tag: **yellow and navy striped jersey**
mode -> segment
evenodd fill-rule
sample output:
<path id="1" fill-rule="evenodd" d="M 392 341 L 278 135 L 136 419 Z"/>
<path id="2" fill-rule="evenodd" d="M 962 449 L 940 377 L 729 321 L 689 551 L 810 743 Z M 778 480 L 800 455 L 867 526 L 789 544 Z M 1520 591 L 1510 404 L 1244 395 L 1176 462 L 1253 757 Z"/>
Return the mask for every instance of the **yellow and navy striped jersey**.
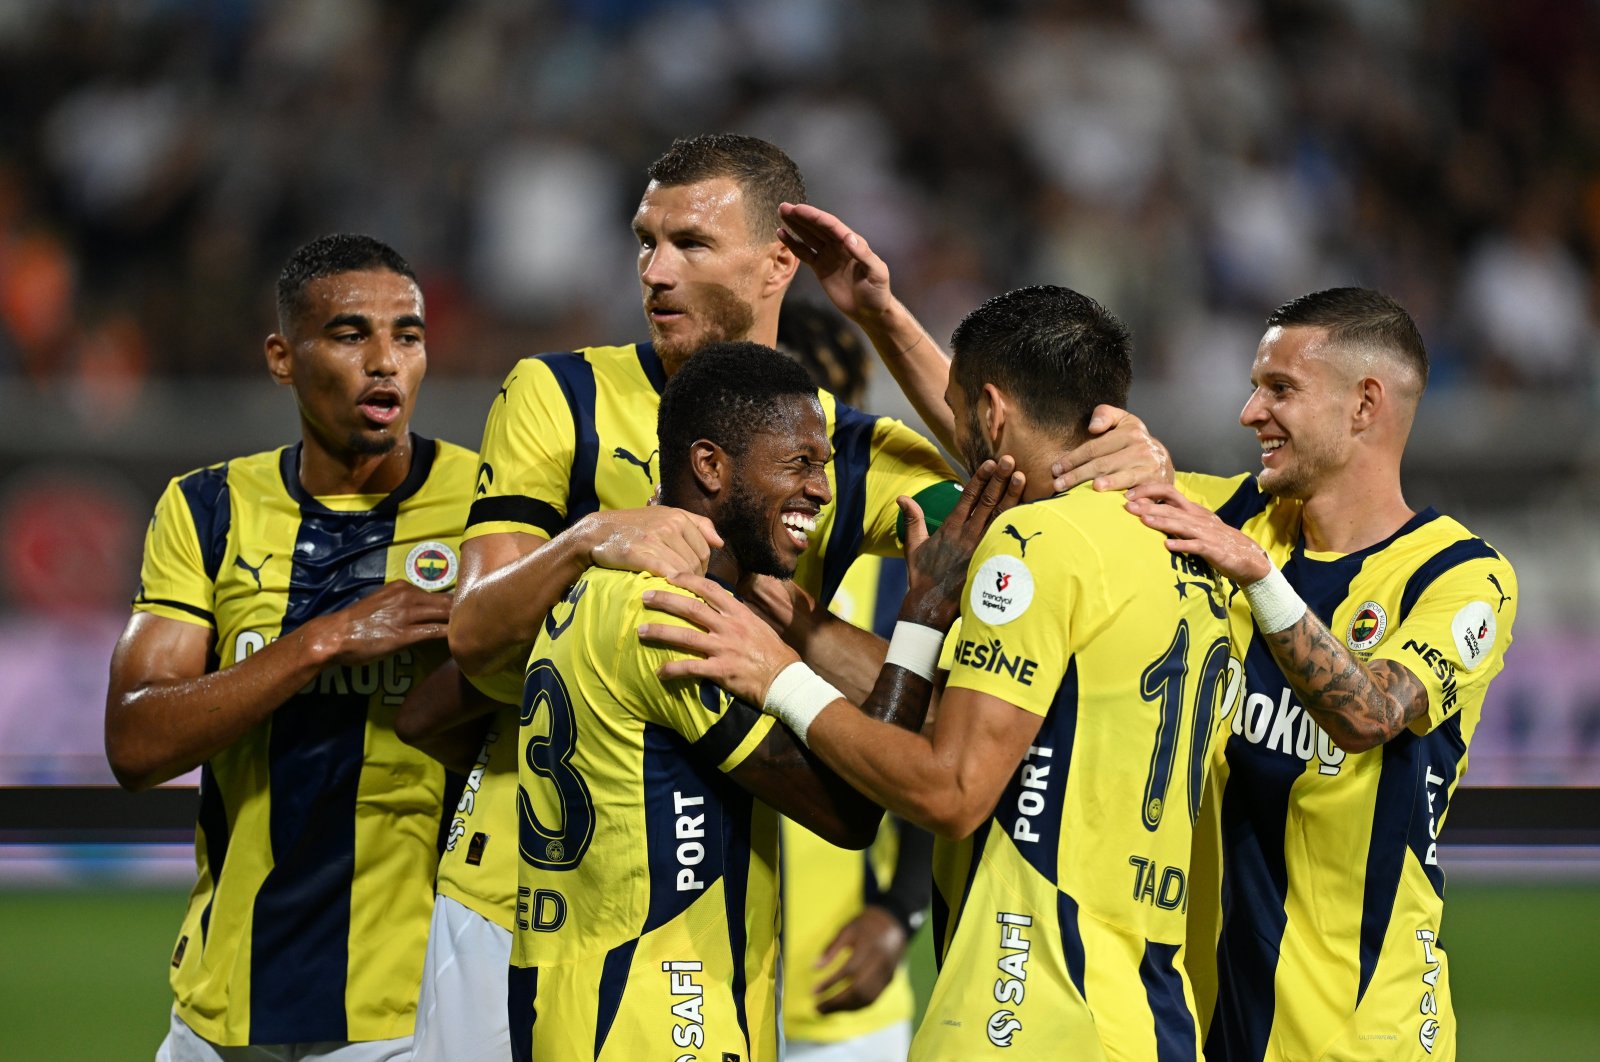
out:
<path id="1" fill-rule="evenodd" d="M 1445 952 L 1439 941 L 1445 882 L 1436 847 L 1452 795 L 1463 774 L 1487 685 L 1502 666 L 1517 608 L 1515 574 L 1506 559 L 1456 521 L 1424 509 L 1383 542 L 1347 555 L 1310 552 L 1301 540 L 1299 503 L 1267 497 L 1251 475 L 1226 479 L 1184 475 L 1178 487 L 1261 544 L 1318 618 L 1361 659 L 1397 661 L 1423 682 L 1430 698 L 1427 715 L 1380 748 L 1353 754 L 1338 748 L 1302 708 L 1255 628 L 1241 594 L 1233 601 L 1236 627 L 1246 637 L 1242 684 L 1225 705 L 1224 740 L 1213 768 L 1197 837 L 1188 960 L 1206 1029 L 1206 1054 L 1231 1059 L 1385 1059 L 1454 1057 L 1455 1036 Z"/>
<path id="2" fill-rule="evenodd" d="M 842 953 L 825 968 L 817 969 L 816 962 L 841 929 L 871 903 L 879 902 L 894 875 L 904 824 L 886 815 L 876 841 L 866 852 L 845 850 L 829 843 L 789 818 L 782 821 L 783 871 L 783 1025 L 786 1039 L 831 1043 L 853 1039 L 911 1018 L 914 1004 L 909 978 L 903 962 L 878 998 L 864 1008 L 819 1014 L 813 989 L 846 959 Z M 829 607 L 843 619 L 883 635 L 891 634 L 908 583 L 903 559 L 865 556 L 852 565 Z M 926 848 L 920 861 L 926 872 Z"/>
<path id="3" fill-rule="evenodd" d="M 664 579 L 591 567 L 549 615 L 530 655 L 520 719 L 516 815 L 519 868 L 513 951 L 511 1035 L 518 1057 L 613 1060 L 679 1056 L 691 1047 L 712 1057 L 777 1058 L 778 814 L 725 776 L 749 756 L 772 729 L 775 721 L 706 683 L 658 679 L 655 669 L 679 654 L 638 641 L 641 622 L 684 622 L 647 608 L 639 597 L 648 589 L 675 591 Z"/>
<path id="4" fill-rule="evenodd" d="M 936 841 L 934 924 L 940 971 L 911 1055 L 923 1059 L 1002 1057 L 1012 1048 L 1029 1057 L 1197 1059 L 1199 1046 L 1191 992 L 1181 964 L 1191 839 L 1232 651 L 1223 590 L 1208 565 L 1170 552 L 1125 509 L 1123 496 L 1082 487 L 1006 512 L 991 525 L 972 560 L 948 685 L 986 693 L 1042 717 L 1040 729 L 1009 781 L 990 819 L 962 842 Z"/>
<path id="5" fill-rule="evenodd" d="M 666 375 L 650 343 L 544 354 L 520 360 L 508 375 L 488 414 L 466 538 L 505 532 L 533 533 L 549 539 L 594 511 L 642 507 L 648 503 L 660 478 L 655 426 Z M 932 445 L 896 419 L 865 415 L 822 392 L 820 396 L 834 453 L 826 471 L 834 500 L 822 508 L 810 546 L 800 559 L 795 582 L 825 602 L 830 601 L 858 554 L 895 555 L 898 494 L 912 495 L 955 477 Z M 508 929 L 512 928 L 516 862 L 510 841 L 516 767 L 514 754 L 503 736 L 515 728 L 515 709 L 499 712 L 491 726 L 502 738 L 488 747 L 474 786 L 465 793 L 439 873 L 439 891 Z M 486 692 L 511 705 L 521 700 L 521 675 L 514 672 L 499 681 L 482 683 Z"/>
<path id="6" fill-rule="evenodd" d="M 265 720 L 202 767 L 196 846 L 198 877 L 170 966 L 178 1015 L 201 1036 L 220 1045 L 396 1038 L 411 1033 L 432 903 L 445 781 L 441 766 L 397 739 L 392 723 L 406 692 L 446 656 L 443 642 L 406 649 L 369 665 L 329 667 Z M 135 610 L 207 627 L 214 633 L 213 670 L 225 669 L 317 616 L 345 608 L 389 581 L 406 578 L 430 590 L 451 584 L 476 454 L 413 435 L 414 458 L 406 481 L 389 496 L 311 497 L 299 482 L 300 445 L 232 460 L 174 479 L 160 499 L 149 530 Z"/>

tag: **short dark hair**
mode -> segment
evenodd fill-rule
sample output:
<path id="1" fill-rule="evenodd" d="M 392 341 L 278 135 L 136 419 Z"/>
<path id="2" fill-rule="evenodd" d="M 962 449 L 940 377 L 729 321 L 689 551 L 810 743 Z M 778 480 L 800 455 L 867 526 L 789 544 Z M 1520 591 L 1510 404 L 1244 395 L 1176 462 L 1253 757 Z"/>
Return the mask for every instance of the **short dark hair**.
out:
<path id="1" fill-rule="evenodd" d="M 746 452 L 753 437 L 777 423 L 781 415 L 779 399 L 794 396 L 816 397 L 816 389 L 803 368 L 772 348 L 748 341 L 714 343 L 691 356 L 669 381 L 662 396 L 658 416 L 658 433 L 663 492 L 672 493 L 689 471 L 689 450 L 698 439 L 710 440 L 735 457 Z"/>
<path id="2" fill-rule="evenodd" d="M 989 299 L 962 319 L 952 337 L 954 379 L 973 403 L 986 383 L 992 383 L 1018 403 L 1027 416 L 1041 426 L 1067 429 L 1075 436 L 1083 434 L 1094 409 L 1099 404 L 1125 406 L 1132 377 L 1130 333 L 1124 324 L 1092 298 L 1064 287 L 1045 285 L 1020 288 Z"/>
<path id="3" fill-rule="evenodd" d="M 1393 298 L 1376 290 L 1357 287 L 1340 287 L 1313 292 L 1288 301 L 1274 310 L 1267 320 L 1267 327 L 1318 327 L 1327 329 L 1329 339 L 1336 343 L 1376 348 L 1395 356 L 1418 374 L 1420 385 L 1425 388 L 1429 373 L 1429 360 L 1421 335 L 1409 313 Z"/>
<path id="4" fill-rule="evenodd" d="M 785 301 L 780 310 L 777 332 L 777 349 L 795 359 L 808 373 L 815 384 L 851 405 L 859 405 L 865 391 L 869 362 L 863 340 L 851 325 L 837 312 L 809 302 Z"/>
<path id="5" fill-rule="evenodd" d="M 798 167 L 779 147 L 758 138 L 738 134 L 716 133 L 676 139 L 665 153 L 645 170 L 649 181 L 668 186 L 686 185 L 721 177 L 734 179 L 742 191 L 752 234 L 757 237 L 765 231 L 768 239 L 779 224 L 778 206 L 783 202 L 804 203 L 806 194 L 804 182 Z"/>
<path id="6" fill-rule="evenodd" d="M 303 309 L 305 288 L 313 280 L 342 273 L 380 269 L 393 272 L 416 283 L 416 275 L 409 263 L 390 246 L 370 236 L 340 233 L 321 236 L 305 244 L 293 253 L 279 276 L 277 284 L 277 305 L 281 329 L 286 329 L 290 321 Z"/>

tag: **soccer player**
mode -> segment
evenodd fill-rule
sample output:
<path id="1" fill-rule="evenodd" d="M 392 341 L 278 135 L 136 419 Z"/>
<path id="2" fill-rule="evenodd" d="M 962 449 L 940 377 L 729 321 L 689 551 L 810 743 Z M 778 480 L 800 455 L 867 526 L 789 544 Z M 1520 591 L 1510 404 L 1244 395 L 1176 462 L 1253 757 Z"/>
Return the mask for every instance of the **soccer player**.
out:
<path id="1" fill-rule="evenodd" d="M 800 171 L 778 147 L 748 136 L 710 135 L 677 141 L 655 164 L 632 225 L 639 243 L 638 274 L 652 342 L 544 354 L 522 360 L 510 371 L 488 414 L 451 626 L 452 650 L 462 669 L 507 705 L 519 702 L 529 648 L 554 605 L 591 563 L 657 572 L 700 571 L 721 540 L 704 517 L 648 502 L 661 481 L 656 421 L 663 386 L 693 352 L 714 341 L 747 339 L 770 346 L 776 337 L 779 306 L 798 266 L 796 255 L 777 235 L 780 203 L 804 200 Z M 505 1009 L 484 981 L 504 977 L 515 914 L 515 706 L 492 714 L 488 741 L 470 775 L 439 870 L 438 901 L 423 987 L 417 1046 L 419 1057 L 460 1062 L 503 1055 Z M 951 471 L 932 445 L 897 420 L 868 416 L 821 394 L 830 448 L 826 469 L 831 501 L 821 507 L 794 582 L 825 607 L 858 555 L 899 552 L 897 496 L 914 496 L 934 522 L 960 497 Z M 882 341 L 942 360 L 936 347 L 908 336 L 925 334 L 890 295 L 882 263 L 855 272 L 849 253 L 829 256 L 824 280 L 859 313 L 873 312 Z M 815 644 L 807 653 L 843 688 L 864 699 L 882 662 L 882 643 L 820 612 L 807 629 Z M 461 711 L 419 712 L 427 721 L 408 733 L 423 742 L 485 704 L 464 694 L 453 699 Z M 435 1040 L 435 1033 L 481 1037 L 483 1055 L 457 1041 Z"/>
<path id="2" fill-rule="evenodd" d="M 1223 590 L 1205 563 L 1169 553 L 1141 535 L 1118 495 L 1080 487 L 1053 495 L 1051 464 L 1083 439 L 1094 407 L 1123 402 L 1132 376 L 1128 336 L 1121 323 L 1092 300 L 1063 288 L 1037 286 L 997 296 L 967 316 L 955 332 L 948 401 L 967 462 L 1011 453 L 1028 482 L 1022 505 L 993 522 L 971 562 L 949 677 L 930 736 L 882 725 L 839 698 L 804 684 L 805 671 L 732 596 L 691 575 L 674 579 L 706 600 L 655 596 L 655 608 L 692 621 L 705 632 L 652 624 L 641 633 L 662 644 L 704 654 L 662 665 L 663 678 L 711 677 L 777 715 L 827 764 L 873 800 L 936 833 L 934 921 L 941 971 L 910 1055 L 922 1059 L 1001 1057 L 1199 1058 L 1191 989 L 1180 962 L 1191 836 L 1231 653 Z M 902 624 L 897 628 L 884 671 L 933 674 L 940 637 Z"/>
<path id="3" fill-rule="evenodd" d="M 904 959 L 909 939 L 924 920 L 931 893 L 931 835 L 889 815 L 867 853 L 841 850 L 787 817 L 782 822 L 783 975 L 782 1016 L 786 1058 L 793 1062 L 903 1062 L 909 1046 L 914 999 Z M 778 324 L 778 349 L 796 359 L 818 385 L 856 407 L 864 399 L 869 362 L 861 338 L 835 313 L 814 304 L 790 301 L 784 305 Z M 840 617 L 889 638 L 904 594 L 906 578 L 903 558 L 865 555 L 851 565 L 829 608 Z"/>
<path id="4" fill-rule="evenodd" d="M 1399 465 L 1429 370 L 1424 344 L 1408 313 L 1388 296 L 1361 288 L 1337 288 L 1292 299 L 1270 315 L 1251 370 L 1252 393 L 1239 418 L 1262 444 L 1261 472 L 1226 480 L 1182 475 L 1178 490 L 1158 484 L 1131 490 L 1127 507 L 1168 537 L 1169 548 L 1204 558 L 1244 590 L 1235 603 L 1249 637 L 1241 690 L 1228 705 L 1229 736 L 1204 804 L 1192 894 L 1189 961 L 1208 1028 L 1206 1057 L 1231 1060 L 1454 1058 L 1456 1038 L 1441 931 L 1444 882 L 1436 845 L 1451 797 L 1462 776 L 1488 683 L 1501 669 L 1517 607 L 1517 583 L 1509 562 L 1459 523 L 1428 508 L 1415 512 L 1402 495 Z"/>
<path id="5" fill-rule="evenodd" d="M 259 1045 L 251 1057 L 371 1060 L 408 1057 L 431 904 L 446 776 L 438 764 L 397 740 L 392 723 L 402 696 L 444 657 L 449 595 L 476 454 L 408 431 L 426 364 L 423 300 L 411 267 L 393 249 L 368 237 L 334 234 L 295 251 L 277 283 L 279 328 L 264 344 L 272 380 L 293 390 L 302 429 L 299 443 L 206 467 L 171 481 L 150 524 L 133 614 L 114 652 L 106 713 L 106 748 L 112 768 L 124 787 L 141 790 L 201 767 L 196 855 L 199 875 L 170 961 L 175 1007 L 159 1059 L 221 1059 L 243 1045 Z"/>
<path id="6" fill-rule="evenodd" d="M 777 1059 L 778 812 L 842 845 L 863 849 L 877 833 L 881 810 L 811 758 L 788 730 L 705 681 L 661 679 L 656 672 L 678 654 L 639 642 L 641 621 L 670 619 L 650 612 L 646 599 L 671 585 L 652 575 L 594 567 L 584 572 L 548 617 L 531 651 L 520 717 L 517 797 L 519 880 L 509 1011 L 514 1058 L 618 1060 L 658 1057 Z M 818 516 L 829 499 L 827 415 L 805 371 L 772 349 L 748 343 L 715 344 L 689 359 L 665 389 L 658 419 L 663 502 L 709 518 L 724 544 L 710 558 L 708 573 L 721 593 L 750 574 L 789 579 L 812 542 Z M 920 512 L 907 524 L 912 576 L 901 615 L 948 625 L 968 558 L 990 516 L 1020 494 L 1021 482 L 1002 462 L 994 478 L 981 469 L 935 539 L 922 543 Z M 865 708 L 888 729 L 920 723 L 920 709 L 902 718 L 899 706 L 927 698 L 927 682 L 896 672 L 875 688 Z M 895 696 L 913 684 L 916 698 Z"/>

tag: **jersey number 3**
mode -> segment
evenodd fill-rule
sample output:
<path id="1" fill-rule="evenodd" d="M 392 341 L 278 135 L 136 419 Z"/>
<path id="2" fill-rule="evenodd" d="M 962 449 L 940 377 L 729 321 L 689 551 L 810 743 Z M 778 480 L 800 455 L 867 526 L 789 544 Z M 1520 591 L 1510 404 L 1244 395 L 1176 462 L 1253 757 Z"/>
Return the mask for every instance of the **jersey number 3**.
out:
<path id="1" fill-rule="evenodd" d="M 559 824 L 553 828 L 542 821 L 526 785 L 518 785 L 519 845 L 522 860 L 533 866 L 550 871 L 575 870 L 592 841 L 595 821 L 594 805 L 587 784 L 570 763 L 576 750 L 577 730 L 571 698 L 558 671 L 549 660 L 539 660 L 528 669 L 519 723 L 526 734 L 542 712 L 548 721 L 548 733 L 528 737 L 522 754 L 526 765 L 537 777 L 546 780 L 559 806 Z"/>
<path id="2" fill-rule="evenodd" d="M 1143 799 L 1143 824 L 1152 833 L 1160 825 L 1177 755 L 1189 665 L 1190 631 L 1186 620 L 1180 620 L 1170 646 L 1144 670 L 1141 680 L 1141 694 L 1146 701 L 1158 703 L 1159 717 Z M 1227 638 L 1218 638 L 1205 653 L 1195 697 L 1189 707 L 1192 718 L 1188 768 L 1188 808 L 1191 825 L 1199 812 L 1210 733 L 1227 673 L 1230 644 Z"/>

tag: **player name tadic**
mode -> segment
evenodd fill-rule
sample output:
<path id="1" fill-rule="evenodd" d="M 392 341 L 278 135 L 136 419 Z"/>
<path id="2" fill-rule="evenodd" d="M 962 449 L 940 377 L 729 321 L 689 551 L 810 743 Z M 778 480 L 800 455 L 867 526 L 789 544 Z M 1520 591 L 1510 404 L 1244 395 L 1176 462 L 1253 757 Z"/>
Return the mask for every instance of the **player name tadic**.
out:
<path id="1" fill-rule="evenodd" d="M 1018 557 L 1001 554 L 989 558 L 982 563 L 972 581 L 969 596 L 969 605 L 975 617 L 992 626 L 1008 623 L 1022 615 L 1031 604 L 1035 588 L 1034 579 L 1028 566 Z"/>

